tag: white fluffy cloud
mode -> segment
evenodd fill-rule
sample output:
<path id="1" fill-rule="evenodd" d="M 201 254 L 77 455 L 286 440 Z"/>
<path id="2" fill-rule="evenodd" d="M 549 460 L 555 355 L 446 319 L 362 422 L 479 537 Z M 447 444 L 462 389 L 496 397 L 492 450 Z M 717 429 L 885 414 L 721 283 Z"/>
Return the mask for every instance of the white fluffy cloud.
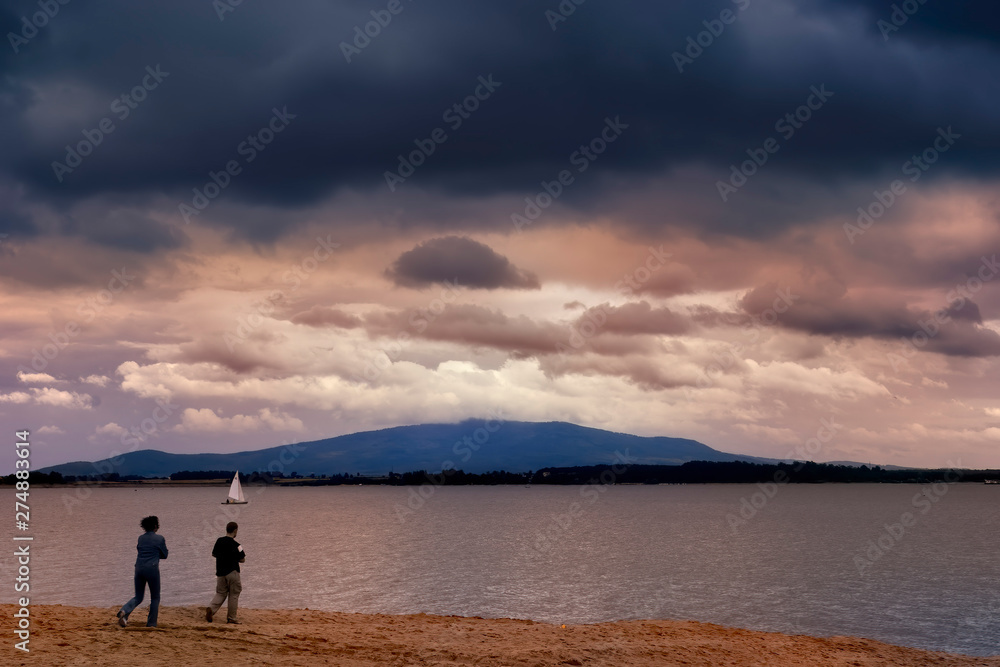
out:
<path id="1" fill-rule="evenodd" d="M 28 404 L 33 403 L 39 405 L 72 409 L 90 409 L 92 405 L 92 399 L 89 395 L 55 389 L 48 388 L 30 388 L 30 393 L 18 391 L 0 395 L 0 403 Z"/>
<path id="2" fill-rule="evenodd" d="M 767 389 L 819 395 L 829 398 L 838 399 L 854 400 L 864 397 L 892 395 L 885 387 L 854 370 L 836 371 L 828 367 L 810 368 L 791 362 L 758 363 L 752 360 L 747 360 L 747 364 L 751 371 L 751 383 Z"/>
<path id="3" fill-rule="evenodd" d="M 20 370 L 17 374 L 18 380 L 24 383 L 34 383 L 38 384 L 45 383 L 56 383 L 60 381 L 46 373 L 27 373 Z"/>
<path id="4" fill-rule="evenodd" d="M 27 403 L 32 399 L 29 393 L 18 391 L 5 394 L 0 394 L 0 403 L 7 403 L 22 404 Z"/>
<path id="5" fill-rule="evenodd" d="M 183 411 L 181 421 L 174 429 L 179 432 L 191 433 L 196 432 L 224 432 L 235 433 L 259 430 L 264 427 L 274 431 L 304 431 L 304 425 L 302 421 L 286 413 L 271 410 L 267 408 L 261 409 L 257 415 L 235 415 L 231 417 L 221 417 L 209 408 L 196 409 L 188 408 Z"/>
<path id="6" fill-rule="evenodd" d="M 44 388 L 40 389 L 32 389 L 35 402 L 41 405 L 74 409 L 90 409 L 92 406 L 92 399 L 89 395 L 49 388 Z"/>
<path id="7" fill-rule="evenodd" d="M 100 435 L 104 435 L 119 436 L 128 433 L 127 429 L 114 422 L 110 422 L 110 423 L 100 426 L 95 429 L 95 434 Z"/>
<path id="8" fill-rule="evenodd" d="M 118 440 L 124 435 L 128 434 L 128 430 L 115 422 L 110 422 L 102 426 L 97 427 L 94 432 L 88 438 L 88 442 L 102 442 L 108 440 Z"/>

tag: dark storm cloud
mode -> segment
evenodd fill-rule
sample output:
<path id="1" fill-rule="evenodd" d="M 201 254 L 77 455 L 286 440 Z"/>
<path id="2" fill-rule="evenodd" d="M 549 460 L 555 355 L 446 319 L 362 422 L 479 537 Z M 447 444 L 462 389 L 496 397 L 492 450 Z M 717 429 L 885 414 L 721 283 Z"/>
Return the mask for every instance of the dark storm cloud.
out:
<path id="1" fill-rule="evenodd" d="M 497 253 L 486 245 L 465 237 L 450 236 L 428 240 L 402 254 L 387 271 L 387 275 L 398 285 L 410 287 L 423 287 L 434 284 L 454 283 L 462 287 L 489 289 L 503 288 L 520 289 L 537 289 L 541 287 L 536 276 L 515 266 L 505 257 Z"/>
<path id="2" fill-rule="evenodd" d="M 540 368 L 549 376 L 560 376 L 569 374 L 589 376 L 605 376 L 620 377 L 648 391 L 654 391 L 696 385 L 696 379 L 691 377 L 684 377 L 680 374 L 672 375 L 670 371 L 650 364 L 648 360 L 639 355 L 610 356 L 552 355 L 539 360 Z"/>
<path id="3" fill-rule="evenodd" d="M 948 307 L 936 312 L 924 310 L 916 311 L 899 301 L 883 299 L 852 297 L 839 289 L 823 289 L 796 294 L 797 288 L 790 291 L 790 298 L 780 303 L 775 296 L 777 290 L 773 284 L 752 289 L 740 302 L 745 314 L 764 322 L 812 334 L 855 339 L 870 338 L 889 340 L 899 339 L 913 341 L 917 348 L 952 356 L 969 357 L 1000 356 L 1000 334 L 983 326 L 978 307 L 975 303 L 957 295 Z"/>
<path id="4" fill-rule="evenodd" d="M 321 327 L 332 326 L 340 328 L 351 329 L 361 326 L 363 322 L 359 317 L 335 308 L 317 305 L 308 310 L 297 313 L 290 318 L 291 323 L 302 324 L 313 327 Z"/>
<path id="5" fill-rule="evenodd" d="M 63 227 L 65 234 L 84 236 L 97 243 L 114 248 L 143 253 L 147 253 L 159 249 L 173 249 L 187 245 L 189 240 L 183 231 L 151 219 L 140 212 L 117 209 L 106 211 L 89 211 L 83 215 L 68 216 Z"/>
<path id="6" fill-rule="evenodd" d="M 37 231 L 29 216 L 15 210 L 0 210 L 0 232 L 3 236 L 1 238 L 6 238 L 8 235 L 15 234 L 21 237 L 33 236 Z"/>
<path id="7" fill-rule="evenodd" d="M 520 358 L 556 353 L 558 343 L 565 343 L 570 333 L 568 329 L 548 322 L 538 322 L 524 316 L 511 317 L 499 311 L 471 304 L 454 305 L 449 303 L 439 315 L 425 319 L 425 314 L 416 310 L 373 315 L 366 318 L 366 329 L 372 336 L 396 336 L 402 331 L 413 332 L 426 339 L 502 350 Z"/>
<path id="8" fill-rule="evenodd" d="M 603 331 L 626 335 L 639 335 L 644 334 L 659 335 L 682 334 L 690 329 L 689 320 L 665 307 L 653 308 L 646 300 L 615 307 L 606 303 L 587 310 L 577 321 L 577 326 L 581 327 L 587 321 L 593 322 Z"/>
<path id="9" fill-rule="evenodd" d="M 515 358 L 535 357 L 541 359 L 550 355 L 576 355 L 590 352 L 603 356 L 620 356 L 632 354 L 651 354 L 658 348 L 644 335 L 662 327 L 662 312 L 651 313 L 651 323 L 643 324 L 633 315 L 628 323 L 619 313 L 615 318 L 617 324 L 610 329 L 596 324 L 591 318 L 584 316 L 570 326 L 548 321 L 538 321 L 525 316 L 509 316 L 497 310 L 471 304 L 447 304 L 440 314 L 429 317 L 425 311 L 412 310 L 372 315 L 366 318 L 365 327 L 370 336 L 397 336 L 402 330 L 425 339 L 500 350 L 506 352 Z"/>
<path id="10" fill-rule="evenodd" d="M 843 2 L 823 3 L 829 7 L 857 5 L 867 11 L 872 30 L 878 33 L 880 37 L 887 35 L 886 42 L 897 37 L 914 41 L 953 46 L 977 40 L 993 45 L 1000 37 L 1000 10 L 995 3 L 944 3 L 931 0 L 897 0 L 891 3 L 884 0 L 848 0 Z M 880 20 L 886 24 L 880 27 Z"/>
<path id="11" fill-rule="evenodd" d="M 223 336 L 203 338 L 192 342 L 179 345 L 175 354 L 166 356 L 166 360 L 187 363 L 207 363 L 214 364 L 238 374 L 255 373 L 259 375 L 274 372 L 279 372 L 287 370 L 281 359 L 258 348 L 257 346 L 283 342 L 276 336 L 268 332 L 253 331 L 247 336 L 237 342 L 241 344 L 230 344 L 223 340 Z"/>
<path id="12" fill-rule="evenodd" d="M 680 74 L 673 56 L 722 12 L 743 2 L 586 3 L 553 30 L 543 12 L 559 4 L 530 2 L 403 4 L 404 10 L 348 63 L 339 45 L 354 38 L 354 27 L 372 19 L 370 2 L 242 4 L 220 21 L 211 2 L 188 0 L 162 5 L 119 2 L 66 6 L 15 54 L 9 47 L 0 58 L 0 178 L 26 188 L 29 196 L 63 210 L 88 197 L 125 193 L 145 194 L 167 213 L 194 202 L 214 175 L 225 184 L 196 221 L 224 225 L 251 239 L 274 240 L 297 216 L 270 225 L 215 218 L 221 200 L 300 210 L 343 188 L 366 189 L 391 202 L 384 175 L 440 127 L 447 137 L 397 189 L 424 188 L 479 195 L 533 191 L 571 165 L 572 154 L 599 136 L 606 118 L 620 118 L 629 128 L 577 176 L 559 203 L 589 210 L 603 192 L 598 174 L 643 177 L 677 165 L 700 164 L 707 170 L 697 188 L 714 197 L 714 182 L 776 132 L 774 123 L 806 102 L 812 86 L 826 86 L 835 95 L 769 159 L 768 176 L 748 183 L 738 196 L 767 198 L 783 174 L 797 177 L 796 191 L 890 172 L 933 140 L 936 127 L 953 125 L 964 140 L 932 176 L 954 172 L 996 173 L 1000 131 L 993 121 L 999 94 L 990 86 L 999 64 L 993 3 L 963 3 L 961 11 L 925 5 L 886 45 L 873 22 L 887 7 L 858 0 L 802 2 L 798 12 L 782 11 L 776 0 L 755 0 Z M 810 203 L 784 208 L 765 204 L 692 214 L 688 221 L 755 235 L 800 219 Z M 51 166 L 107 117 L 115 128 L 58 182 Z M 0 31 L 20 31 L 20 17 L 37 6 L 7 1 L 0 6 Z M 243 142 L 267 128 L 276 111 L 289 121 L 260 151 Z M 176 241 L 156 231 L 125 242 L 138 251 L 169 247 Z M 1 232 L 27 234 L 25 206 L 0 216 Z M 125 115 L 121 97 L 146 82 L 145 98 Z M 482 76 L 498 82 L 487 99 L 473 99 Z M 940 48 L 925 41 L 935 35 L 955 46 L 972 39 L 976 49 Z M 464 118 L 444 113 L 465 100 L 478 107 Z M 230 159 L 238 162 L 239 174 L 219 177 Z M 112 235 L 94 225 L 94 240 L 113 243 Z M 152 89 L 147 67 L 163 72 Z"/>
<path id="13" fill-rule="evenodd" d="M 965 301 L 961 303 L 956 302 L 947 308 L 946 312 L 949 317 L 958 320 L 963 320 L 971 322 L 975 324 L 982 324 L 982 319 L 979 306 L 975 303 L 971 301 Z"/>

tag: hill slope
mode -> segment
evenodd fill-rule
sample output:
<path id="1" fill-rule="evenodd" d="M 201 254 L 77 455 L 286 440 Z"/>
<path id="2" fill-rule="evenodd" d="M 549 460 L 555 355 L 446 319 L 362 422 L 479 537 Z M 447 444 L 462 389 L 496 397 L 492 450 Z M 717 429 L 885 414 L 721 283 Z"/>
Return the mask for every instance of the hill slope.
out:
<path id="1" fill-rule="evenodd" d="M 351 434 L 300 444 L 226 454 L 172 454 L 154 450 L 144 450 L 124 454 L 115 461 L 73 462 L 45 468 L 42 472 L 57 471 L 65 475 L 92 475 L 97 472 L 110 470 L 123 475 L 164 476 L 183 470 L 208 470 L 275 471 L 322 474 L 345 473 L 380 474 L 418 470 L 438 471 L 449 466 L 471 472 L 484 472 L 492 470 L 527 471 L 545 467 L 605 464 L 616 462 L 616 451 L 629 456 L 631 462 L 646 464 L 678 464 L 693 460 L 770 462 L 771 460 L 720 452 L 694 440 L 668 437 L 644 437 L 589 428 L 563 422 L 484 422 L 480 420 L 469 420 L 456 424 L 433 424 L 405 426 Z"/>

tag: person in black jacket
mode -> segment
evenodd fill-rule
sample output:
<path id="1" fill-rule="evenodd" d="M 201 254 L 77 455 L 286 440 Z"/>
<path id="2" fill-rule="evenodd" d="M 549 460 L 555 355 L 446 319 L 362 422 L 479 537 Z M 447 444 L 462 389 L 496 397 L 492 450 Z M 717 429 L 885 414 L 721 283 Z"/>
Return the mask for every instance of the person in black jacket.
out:
<path id="1" fill-rule="evenodd" d="M 168 552 L 164 537 L 157 534 L 159 525 L 157 516 L 147 516 L 141 520 L 140 525 L 145 532 L 139 536 L 137 544 L 137 556 L 134 572 L 134 585 L 135 595 L 117 612 L 118 622 L 121 627 L 127 627 L 129 614 L 142 602 L 147 584 L 150 592 L 150 605 L 146 627 L 156 627 L 157 623 L 160 598 L 160 583 L 159 560 L 167 558 Z"/>
<path id="2" fill-rule="evenodd" d="M 214 546 L 212 554 L 216 560 L 216 570 L 217 582 L 216 595 L 206 609 L 206 622 L 212 622 L 214 616 L 228 596 L 227 623 L 240 624 L 237 615 L 238 600 L 242 589 L 239 564 L 245 562 L 245 553 L 241 545 L 235 540 L 238 530 L 238 524 L 234 522 L 229 522 L 226 527 L 227 535 L 218 539 Z"/>

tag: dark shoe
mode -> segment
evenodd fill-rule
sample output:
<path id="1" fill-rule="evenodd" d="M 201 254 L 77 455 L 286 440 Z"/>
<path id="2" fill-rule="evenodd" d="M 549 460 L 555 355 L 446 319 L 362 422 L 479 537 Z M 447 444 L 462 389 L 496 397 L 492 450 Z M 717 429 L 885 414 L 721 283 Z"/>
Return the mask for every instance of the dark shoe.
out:
<path id="1" fill-rule="evenodd" d="M 242 624 L 241 621 L 235 620 L 227 619 L 227 623 L 230 624 Z"/>
<path id="2" fill-rule="evenodd" d="M 123 628 L 127 627 L 128 622 L 126 617 L 120 609 L 117 615 L 118 620 L 118 624 Z"/>
<path id="3" fill-rule="evenodd" d="M 206 607 L 205 610 L 205 620 L 209 623 L 213 622 L 213 613 L 210 607 Z"/>

